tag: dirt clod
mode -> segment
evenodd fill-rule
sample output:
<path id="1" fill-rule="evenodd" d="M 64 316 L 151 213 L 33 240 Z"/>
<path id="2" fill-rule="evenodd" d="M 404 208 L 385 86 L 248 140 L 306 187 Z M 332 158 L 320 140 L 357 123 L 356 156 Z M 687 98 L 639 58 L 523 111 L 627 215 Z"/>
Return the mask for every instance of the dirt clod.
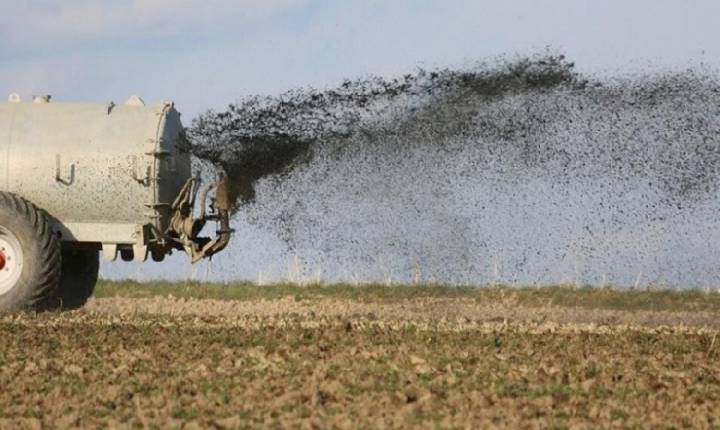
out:
<path id="1" fill-rule="evenodd" d="M 708 428 L 720 426 L 720 364 L 711 359 L 719 330 L 717 310 L 693 311 L 592 309 L 571 306 L 519 304 L 504 300 L 476 300 L 466 297 L 417 297 L 400 300 L 319 297 L 297 301 L 292 295 L 273 299 L 223 300 L 166 297 L 92 299 L 85 309 L 68 313 L 6 315 L 0 318 L 0 422 L 2 428 L 93 427 L 194 428 L 299 427 L 377 428 L 560 427 L 683 427 Z"/>

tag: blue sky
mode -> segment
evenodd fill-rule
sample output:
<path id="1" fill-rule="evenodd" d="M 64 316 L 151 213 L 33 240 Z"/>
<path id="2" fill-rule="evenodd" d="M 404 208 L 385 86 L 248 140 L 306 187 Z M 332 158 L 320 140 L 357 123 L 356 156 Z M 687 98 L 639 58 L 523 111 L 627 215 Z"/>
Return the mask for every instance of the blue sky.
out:
<path id="1" fill-rule="evenodd" d="M 123 100 L 135 93 L 150 101 L 174 99 L 186 118 L 210 108 L 219 108 L 247 93 L 275 93 L 300 85 L 326 86 L 336 84 L 343 78 L 369 74 L 396 75 L 418 67 L 460 66 L 505 54 L 524 54 L 543 51 L 547 47 L 566 54 L 582 71 L 597 74 L 618 74 L 703 65 L 716 68 L 720 67 L 720 43 L 717 19 L 720 14 L 720 2 L 704 0 L 687 1 L 649 0 L 518 0 L 512 1 L 412 0 L 202 0 L 0 0 L 0 15 L 5 20 L 0 30 L 0 95 L 16 91 L 22 95 L 49 93 L 58 101 L 92 101 Z"/>
<path id="2" fill-rule="evenodd" d="M 419 67 L 455 67 L 504 55 L 521 55 L 542 52 L 548 47 L 576 62 L 580 71 L 591 74 L 616 75 L 703 66 L 720 70 L 720 0 L 493 0 L 7 0 L 0 0 L 0 97 L 16 91 L 26 99 L 33 94 L 53 94 L 53 101 L 123 101 L 133 94 L 141 95 L 146 101 L 175 100 L 186 121 L 209 108 L 221 108 L 246 94 L 275 93 L 298 86 L 330 87 L 345 79 L 369 74 L 398 75 Z M 237 253 L 250 274 L 282 259 L 283 244 L 246 225 L 229 253 L 218 257 L 232 260 Z M 172 264 L 150 265 L 105 264 L 103 273 L 118 276 L 170 276 L 175 273 L 205 270 L 204 266 L 188 268 L 182 256 L 174 256 Z M 249 237 L 262 245 L 253 251 L 244 252 Z"/>

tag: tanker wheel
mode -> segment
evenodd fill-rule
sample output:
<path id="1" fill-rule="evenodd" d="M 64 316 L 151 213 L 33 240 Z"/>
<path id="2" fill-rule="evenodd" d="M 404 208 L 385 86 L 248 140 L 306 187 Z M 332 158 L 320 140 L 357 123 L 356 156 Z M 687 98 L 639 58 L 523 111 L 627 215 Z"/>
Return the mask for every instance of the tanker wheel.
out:
<path id="1" fill-rule="evenodd" d="M 59 287 L 53 299 L 52 306 L 62 309 L 77 309 L 84 306 L 93 293 L 98 278 L 99 268 L 99 251 L 95 250 L 64 250 L 62 254 L 62 269 Z"/>
<path id="2" fill-rule="evenodd" d="M 50 226 L 45 213 L 26 200 L 13 194 L 0 192 L 0 311 L 39 310 L 47 307 L 48 299 L 53 296 L 59 284 L 61 272 L 61 253 L 60 242 Z"/>

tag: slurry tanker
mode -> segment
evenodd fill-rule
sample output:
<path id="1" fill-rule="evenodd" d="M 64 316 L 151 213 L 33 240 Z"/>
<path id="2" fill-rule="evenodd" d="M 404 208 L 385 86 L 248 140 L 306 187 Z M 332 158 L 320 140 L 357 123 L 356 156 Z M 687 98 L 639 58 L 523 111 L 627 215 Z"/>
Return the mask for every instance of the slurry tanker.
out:
<path id="1" fill-rule="evenodd" d="M 100 251 L 109 262 L 119 257 L 125 261 L 160 261 L 175 250 L 184 251 L 193 263 L 222 251 L 230 240 L 229 212 L 231 203 L 227 193 L 227 180 L 221 175 L 205 186 L 198 175 L 192 175 L 190 150 L 179 115 L 170 101 L 147 106 L 138 96 L 132 96 L 124 103 L 75 104 L 50 102 L 50 96 L 35 96 L 26 102 L 14 93 L 6 103 L 0 103 L 0 310 L 76 308 L 82 306 L 91 295 L 98 277 Z M 201 232 L 208 221 L 217 222 L 217 231 L 213 238 L 201 237 Z"/>

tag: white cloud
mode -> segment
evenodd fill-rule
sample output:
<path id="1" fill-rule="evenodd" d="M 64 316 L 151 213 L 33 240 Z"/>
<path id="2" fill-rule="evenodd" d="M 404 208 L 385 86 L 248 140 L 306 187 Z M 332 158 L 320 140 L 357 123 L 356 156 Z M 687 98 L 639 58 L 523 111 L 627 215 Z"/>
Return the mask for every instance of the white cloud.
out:
<path id="1" fill-rule="evenodd" d="M 497 55 L 538 52 L 548 45 L 566 53 L 584 72 L 604 68 L 612 72 L 631 68 L 648 70 L 644 63 L 632 64 L 650 57 L 660 66 L 687 65 L 692 57 L 720 68 L 720 45 L 716 42 L 718 31 L 712 20 L 720 13 L 720 2 L 706 0 L 691 8 L 668 0 L 640 0 L 630 3 L 613 0 L 598 5 L 591 0 L 517 0 L 511 3 L 475 0 L 349 0 L 321 2 L 306 0 L 22 0 L 0 0 L 0 17 L 5 18 L 0 30 L 0 99 L 15 90 L 25 96 L 46 92 L 54 95 L 56 100 L 121 100 L 137 92 L 147 100 L 176 99 L 190 116 L 209 107 L 219 107 L 242 94 L 276 92 L 299 85 L 330 86 L 343 78 L 367 74 L 398 74 L 410 71 L 415 66 L 450 66 Z M 651 8 L 657 12 L 650 20 L 646 12 Z"/>
<path id="2" fill-rule="evenodd" d="M 0 30 L 0 49 L 19 51 L 49 44 L 70 43 L 87 41 L 98 42 L 103 40 L 127 37 L 140 33 L 145 37 L 164 36 L 187 32 L 189 28 L 206 28 L 228 22 L 235 17 L 255 17 L 275 13 L 300 3 L 304 0 L 127 0 L 105 1 L 81 0 L 58 0 L 31 1 L 13 1 L 0 6 L 0 15 L 5 18 Z"/>

